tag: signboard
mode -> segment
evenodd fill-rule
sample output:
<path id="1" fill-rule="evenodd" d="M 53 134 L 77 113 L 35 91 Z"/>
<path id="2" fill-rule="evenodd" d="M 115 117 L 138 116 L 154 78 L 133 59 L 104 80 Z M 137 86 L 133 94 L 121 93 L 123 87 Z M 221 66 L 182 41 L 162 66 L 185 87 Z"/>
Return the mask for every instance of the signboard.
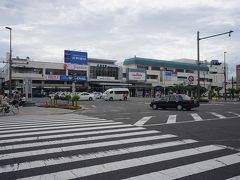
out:
<path id="1" fill-rule="evenodd" d="M 189 82 L 193 82 L 194 81 L 194 77 L 193 76 L 189 76 L 188 79 Z"/>
<path id="2" fill-rule="evenodd" d="M 60 75 L 60 80 L 63 81 L 73 81 L 73 76 L 70 76 Z M 87 76 L 76 76 L 76 79 L 74 80 L 79 81 L 87 81 Z"/>
<path id="3" fill-rule="evenodd" d="M 139 69 L 128 69 L 128 80 L 133 81 L 145 81 L 146 79 L 146 74 L 145 70 Z"/>
<path id="4" fill-rule="evenodd" d="M 73 70 L 83 70 L 87 71 L 88 67 L 87 65 L 72 64 L 68 63 L 63 65 L 65 66 L 64 69 Z"/>
<path id="5" fill-rule="evenodd" d="M 58 75 L 47 75 L 46 78 L 46 80 L 60 80 L 60 76 Z"/>
<path id="6" fill-rule="evenodd" d="M 172 77 L 172 73 L 173 75 L 172 71 L 165 71 L 164 75 L 165 79 L 165 80 L 170 81 Z"/>
<path id="7" fill-rule="evenodd" d="M 87 52 L 72 51 L 70 50 L 64 50 L 64 63 L 77 64 L 83 65 L 87 65 L 88 63 L 88 61 Z"/>
<path id="8" fill-rule="evenodd" d="M 115 77 L 107 77 L 101 76 L 97 76 L 97 79 L 100 80 L 115 80 Z"/>

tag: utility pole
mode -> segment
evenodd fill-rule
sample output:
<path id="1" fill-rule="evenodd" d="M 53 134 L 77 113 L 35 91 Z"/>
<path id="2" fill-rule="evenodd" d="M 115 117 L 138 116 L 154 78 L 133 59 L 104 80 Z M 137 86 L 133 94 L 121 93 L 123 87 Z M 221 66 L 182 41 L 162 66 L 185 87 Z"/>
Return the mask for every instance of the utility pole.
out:
<path id="1" fill-rule="evenodd" d="M 8 27 L 4 27 L 10 31 L 10 47 L 9 54 L 10 52 L 9 57 L 9 98 L 13 97 L 12 96 L 12 41 L 11 43 L 12 39 L 12 28 Z"/>

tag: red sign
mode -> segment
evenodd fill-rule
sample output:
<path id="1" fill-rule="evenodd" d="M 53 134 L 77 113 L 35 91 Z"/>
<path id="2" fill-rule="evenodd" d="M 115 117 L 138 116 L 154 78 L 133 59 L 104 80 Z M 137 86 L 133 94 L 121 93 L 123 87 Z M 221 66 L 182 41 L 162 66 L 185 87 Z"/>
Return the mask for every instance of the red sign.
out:
<path id="1" fill-rule="evenodd" d="M 240 65 L 237 65 L 236 68 L 238 70 L 240 70 Z"/>

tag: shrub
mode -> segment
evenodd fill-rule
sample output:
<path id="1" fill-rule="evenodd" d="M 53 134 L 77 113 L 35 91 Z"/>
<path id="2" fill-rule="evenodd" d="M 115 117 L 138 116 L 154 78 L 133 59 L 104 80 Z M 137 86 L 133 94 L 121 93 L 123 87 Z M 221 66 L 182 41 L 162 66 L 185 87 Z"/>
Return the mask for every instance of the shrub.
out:
<path id="1" fill-rule="evenodd" d="M 77 103 L 80 98 L 80 96 L 78 95 L 74 95 L 72 98 L 72 106 L 78 106 L 77 105 Z M 74 105 L 74 104 L 75 104 L 76 105 Z"/>

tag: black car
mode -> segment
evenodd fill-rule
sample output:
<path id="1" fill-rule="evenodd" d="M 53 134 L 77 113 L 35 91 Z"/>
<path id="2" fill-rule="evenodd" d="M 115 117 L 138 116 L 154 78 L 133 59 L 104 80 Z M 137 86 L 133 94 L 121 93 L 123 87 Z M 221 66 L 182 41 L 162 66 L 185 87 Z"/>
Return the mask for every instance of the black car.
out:
<path id="1" fill-rule="evenodd" d="M 158 100 L 154 100 L 150 103 L 150 107 L 152 107 L 154 109 L 162 108 L 163 109 L 172 108 L 176 108 L 178 110 L 186 109 L 187 110 L 191 110 L 192 108 L 199 107 L 199 101 L 191 99 L 190 97 L 184 94 L 174 94 L 172 95 L 168 95 L 160 97 Z"/>

